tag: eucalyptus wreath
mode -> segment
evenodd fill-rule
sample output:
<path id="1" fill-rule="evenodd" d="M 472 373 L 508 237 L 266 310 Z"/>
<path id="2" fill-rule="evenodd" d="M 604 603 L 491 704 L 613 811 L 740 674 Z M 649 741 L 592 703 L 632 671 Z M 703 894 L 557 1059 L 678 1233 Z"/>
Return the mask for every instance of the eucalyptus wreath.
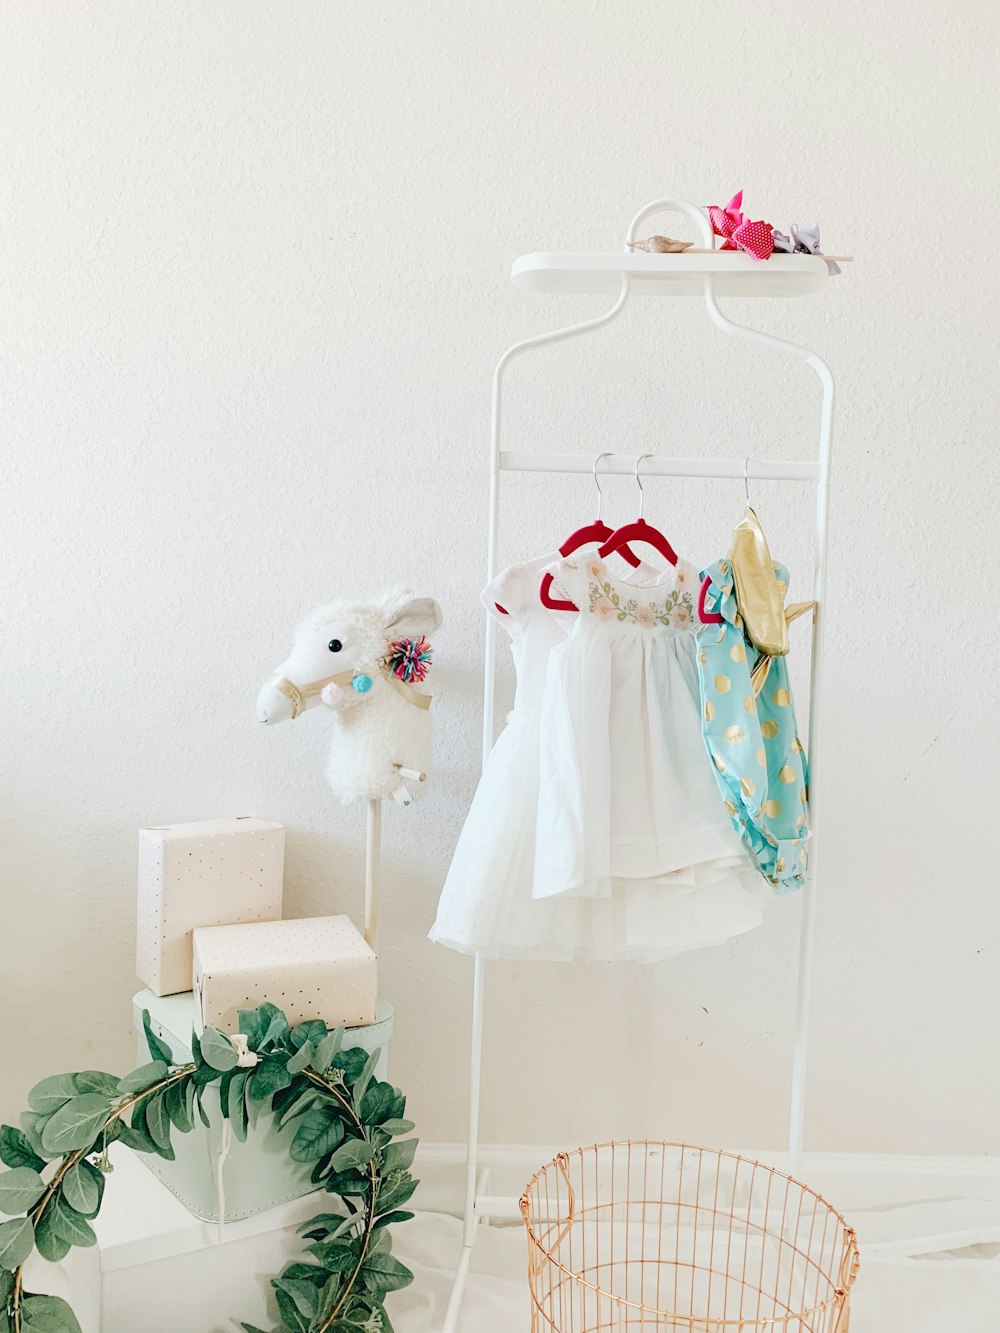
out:
<path id="1" fill-rule="evenodd" d="M 272 1333 L 393 1333 L 384 1305 L 385 1294 L 411 1283 L 413 1274 L 391 1254 L 390 1226 L 413 1216 L 403 1208 L 417 1186 L 409 1171 L 418 1140 L 392 1141 L 414 1129 L 404 1117 L 405 1096 L 375 1075 L 378 1052 L 342 1048 L 344 1032 L 315 1019 L 290 1027 L 281 1009 L 267 1003 L 240 1013 L 240 1037 L 231 1038 L 211 1026 L 192 1038 L 193 1063 L 177 1065 L 168 1046 L 152 1032 L 148 1011 L 142 1017 L 151 1060 L 123 1078 L 93 1070 L 47 1077 L 33 1088 L 19 1127 L 0 1126 L 0 1159 L 8 1169 L 0 1174 L 0 1211 L 11 1219 L 0 1223 L 0 1333 L 81 1333 L 71 1306 L 59 1297 L 26 1291 L 23 1280 L 24 1265 L 33 1249 L 50 1262 L 61 1261 L 72 1247 L 96 1244 L 92 1222 L 101 1208 L 113 1141 L 173 1161 L 171 1134 L 192 1132 L 197 1117 L 208 1127 L 205 1091 L 216 1086 L 223 1116 L 240 1142 L 263 1114 L 275 1117 L 280 1125 L 297 1124 L 288 1150 L 295 1162 L 313 1163 L 311 1178 L 340 1204 L 302 1224 L 309 1259 L 288 1264 L 272 1284 L 281 1323 Z M 246 1333 L 265 1333 L 251 1324 L 241 1323 Z"/>

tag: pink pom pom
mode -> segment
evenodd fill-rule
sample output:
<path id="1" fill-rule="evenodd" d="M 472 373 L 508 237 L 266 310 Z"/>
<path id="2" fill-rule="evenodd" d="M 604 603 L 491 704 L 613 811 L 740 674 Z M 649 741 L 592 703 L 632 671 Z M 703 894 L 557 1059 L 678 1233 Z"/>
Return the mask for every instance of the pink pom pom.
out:
<path id="1" fill-rule="evenodd" d="M 324 686 L 321 692 L 321 699 L 324 704 L 331 705 L 335 705 L 342 697 L 344 692 L 342 687 L 334 682 L 330 682 Z"/>

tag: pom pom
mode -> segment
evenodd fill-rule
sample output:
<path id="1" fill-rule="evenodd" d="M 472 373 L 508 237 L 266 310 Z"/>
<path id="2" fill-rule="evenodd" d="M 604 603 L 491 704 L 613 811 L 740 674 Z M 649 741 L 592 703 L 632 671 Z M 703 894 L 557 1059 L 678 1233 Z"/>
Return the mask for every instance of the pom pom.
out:
<path id="1" fill-rule="evenodd" d="M 423 682 L 432 663 L 432 647 L 424 635 L 417 640 L 403 639 L 390 643 L 386 663 L 388 670 L 399 679 L 406 683 Z"/>
<path id="2" fill-rule="evenodd" d="M 371 690 L 373 682 L 371 677 L 366 674 L 357 674 L 352 680 L 351 684 L 354 691 L 359 694 L 364 694 Z"/>
<path id="3" fill-rule="evenodd" d="M 323 687 L 320 697 L 323 703 L 329 705 L 335 705 L 342 697 L 344 693 L 343 688 L 338 684 L 334 682 L 330 682 Z"/>

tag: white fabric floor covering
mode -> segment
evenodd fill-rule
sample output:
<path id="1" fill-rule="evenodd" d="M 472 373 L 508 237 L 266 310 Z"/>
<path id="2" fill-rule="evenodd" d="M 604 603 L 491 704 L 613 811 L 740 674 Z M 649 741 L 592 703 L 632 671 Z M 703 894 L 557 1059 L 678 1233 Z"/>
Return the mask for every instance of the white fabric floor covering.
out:
<path id="1" fill-rule="evenodd" d="M 862 1262 L 852 1301 L 851 1333 L 996 1333 L 1000 1325 L 1000 1202 L 988 1199 L 952 1198 L 849 1209 L 848 1204 L 837 1202 L 858 1233 Z M 433 1333 L 441 1327 L 461 1246 L 462 1226 L 453 1215 L 424 1211 L 407 1224 L 394 1229 L 394 1252 L 415 1271 L 416 1283 L 391 1299 L 389 1308 L 397 1333 Z M 520 1223 L 482 1227 L 475 1248 L 461 1322 L 462 1333 L 527 1333 L 530 1323 L 527 1288 L 525 1233 Z"/>

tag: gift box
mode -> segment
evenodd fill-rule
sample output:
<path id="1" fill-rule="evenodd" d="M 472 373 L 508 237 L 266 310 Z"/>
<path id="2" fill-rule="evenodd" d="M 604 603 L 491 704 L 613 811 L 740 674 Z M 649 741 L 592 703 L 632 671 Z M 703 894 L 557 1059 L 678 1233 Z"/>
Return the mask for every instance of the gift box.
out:
<path id="1" fill-rule="evenodd" d="M 310 1179 L 311 1165 L 292 1161 L 289 1150 L 297 1125 L 294 1120 L 280 1131 L 270 1115 L 261 1115 L 256 1126 L 249 1127 L 245 1143 L 224 1133 L 217 1084 L 205 1089 L 203 1101 L 210 1123 L 206 1128 L 197 1116 L 191 1133 L 174 1132 L 171 1141 L 177 1158 L 171 1162 L 153 1154 L 137 1154 L 138 1158 L 196 1218 L 217 1222 L 221 1212 L 226 1221 L 245 1219 L 316 1190 Z M 133 1018 L 137 1035 L 137 1067 L 150 1061 L 143 1030 L 142 1011 L 149 1010 L 151 1030 L 169 1046 L 176 1064 L 191 1062 L 191 1035 L 196 1013 L 193 993 L 159 998 L 146 989 L 133 997 Z M 374 1076 L 385 1081 L 388 1075 L 388 1044 L 393 1032 L 394 1010 L 389 1003 L 379 998 L 375 1023 L 346 1032 L 342 1046 L 380 1052 Z"/>
<path id="2" fill-rule="evenodd" d="M 277 920 L 282 912 L 284 833 L 282 824 L 252 817 L 237 817 L 140 829 L 139 838 L 137 938 L 137 977 L 159 996 L 191 990 L 192 931 L 196 926 Z"/>
<path id="3" fill-rule="evenodd" d="M 196 1025 L 212 1025 L 227 1033 L 237 1031 L 239 1011 L 269 1001 L 283 1010 L 291 1026 L 307 1019 L 323 1019 L 330 1027 L 371 1024 L 376 1018 L 377 957 L 347 916 L 334 916 L 195 929 L 193 933 L 193 987 L 196 1004 Z"/>

